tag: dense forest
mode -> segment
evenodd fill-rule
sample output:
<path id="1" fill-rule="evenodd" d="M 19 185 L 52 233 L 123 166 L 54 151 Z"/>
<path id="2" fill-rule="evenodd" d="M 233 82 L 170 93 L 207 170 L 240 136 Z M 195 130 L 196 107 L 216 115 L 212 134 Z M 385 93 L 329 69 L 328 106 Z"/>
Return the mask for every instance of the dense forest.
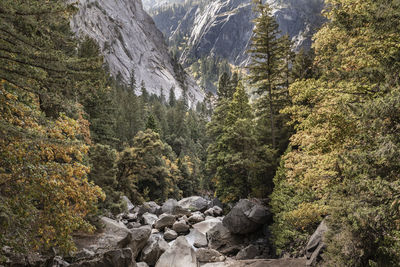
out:
<path id="1" fill-rule="evenodd" d="M 96 231 L 99 215 L 115 216 L 128 208 L 120 197 L 127 196 L 135 205 L 150 200 L 160 203 L 170 198 L 178 199 L 195 195 L 217 197 L 227 206 L 246 198 L 268 199 L 274 219 L 270 229 L 277 256 L 303 256 L 303 247 L 324 217 L 329 227 L 322 264 L 329 266 L 398 266 L 400 257 L 400 161 L 400 86 L 400 2 L 384 0 L 327 0 L 324 15 L 328 21 L 315 36 L 312 50 L 293 52 L 291 38 L 281 33 L 268 5 L 255 2 L 254 11 L 257 16 L 250 50 L 251 61 L 245 70 L 234 72 L 225 61 L 206 58 L 192 64 L 192 71 L 202 78 L 201 83 L 213 83 L 217 90 L 216 95 L 208 94 L 204 101 L 190 108 L 186 94 L 177 100 L 173 88 L 160 89 L 160 95 L 150 95 L 146 90 L 146 84 L 137 80 L 133 71 L 129 84 L 111 76 L 95 41 L 84 37 L 78 38 L 70 31 L 69 20 L 77 8 L 62 1 L 24 0 L 1 0 L 0 8 L 0 265 L 4 259 L 4 246 L 17 252 L 46 251 L 56 248 L 66 255 L 76 247 L 71 236 L 78 231 Z"/>

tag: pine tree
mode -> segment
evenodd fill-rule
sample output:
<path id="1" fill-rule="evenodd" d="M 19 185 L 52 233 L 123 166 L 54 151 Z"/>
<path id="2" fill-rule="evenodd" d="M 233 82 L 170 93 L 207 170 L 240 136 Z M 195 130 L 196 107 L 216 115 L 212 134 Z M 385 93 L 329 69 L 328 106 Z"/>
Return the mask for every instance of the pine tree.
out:
<path id="1" fill-rule="evenodd" d="M 130 89 L 134 92 L 136 92 L 137 85 L 136 84 L 135 70 L 133 69 L 132 69 L 130 74 L 130 78 L 129 85 Z"/>
<path id="2" fill-rule="evenodd" d="M 255 154 L 254 153 L 257 143 L 253 129 L 253 113 L 248 101 L 248 97 L 244 89 L 243 85 L 239 82 L 231 103 L 229 103 L 227 118 L 223 126 L 224 131 L 220 138 L 216 141 L 217 155 L 214 159 L 217 165 L 215 177 L 216 189 L 216 194 L 224 202 L 231 202 L 236 201 L 241 198 L 247 198 L 250 194 L 252 189 L 251 180 L 252 169 Z"/>
<path id="3" fill-rule="evenodd" d="M 174 107 L 176 103 L 175 88 L 173 87 L 171 87 L 169 93 L 169 98 L 168 103 L 170 107 Z"/>
<path id="4" fill-rule="evenodd" d="M 288 97 L 289 69 L 291 59 L 290 42 L 288 36 L 278 37 L 280 33 L 277 23 L 272 15 L 272 11 L 268 4 L 263 4 L 257 1 L 255 5 L 255 11 L 259 16 L 254 20 L 255 24 L 254 34 L 252 38 L 252 45 L 249 51 L 251 58 L 251 62 L 248 68 L 250 73 L 248 77 L 250 84 L 255 88 L 258 95 L 256 113 L 258 124 L 259 137 L 263 144 L 269 144 L 272 149 L 278 149 L 282 152 L 286 149 L 288 134 L 282 135 L 282 128 L 286 124 L 278 112 L 288 105 L 289 101 Z"/>

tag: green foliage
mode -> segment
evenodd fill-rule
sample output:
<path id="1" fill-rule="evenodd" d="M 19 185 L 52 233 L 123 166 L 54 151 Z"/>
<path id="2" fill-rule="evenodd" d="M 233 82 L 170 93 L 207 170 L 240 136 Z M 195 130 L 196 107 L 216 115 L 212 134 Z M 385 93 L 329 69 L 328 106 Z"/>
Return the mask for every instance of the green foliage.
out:
<path id="1" fill-rule="evenodd" d="M 282 159 L 282 166 L 275 179 L 275 188 L 272 198 L 272 205 L 275 215 L 274 225 L 272 229 L 276 244 L 281 251 L 288 251 L 294 254 L 305 242 L 323 216 L 329 214 L 328 223 L 330 230 L 327 236 L 328 251 L 324 256 L 325 264 L 329 266 L 397 266 L 399 261 L 398 223 L 400 214 L 398 209 L 399 197 L 398 193 L 399 187 L 397 156 L 398 146 L 398 115 L 399 86 L 398 81 L 400 50 L 398 44 L 399 37 L 398 28 L 400 5 L 394 1 L 329 0 L 325 14 L 330 21 L 315 36 L 315 63 L 319 70 L 318 75 L 306 80 L 299 80 L 290 87 L 293 104 L 284 111 L 290 115 L 297 132 L 291 138 L 292 149 Z"/>
<path id="2" fill-rule="evenodd" d="M 99 203 L 99 208 L 102 210 L 109 211 L 115 214 L 121 213 L 126 208 L 121 200 L 122 192 L 118 191 L 117 170 L 117 154 L 116 150 L 112 149 L 108 145 L 96 144 L 90 148 L 89 154 L 90 160 L 91 170 L 89 176 L 89 180 L 94 182 L 96 185 L 100 186 L 106 195 L 105 200 Z"/>
<path id="3" fill-rule="evenodd" d="M 88 91 L 92 83 L 98 76 L 97 70 L 101 67 L 102 59 L 96 54 L 89 54 L 83 57 L 80 51 L 90 50 L 90 43 L 82 42 L 80 49 L 69 29 L 69 19 L 75 9 L 63 1 L 7 1 L 0 1 L 0 35 L 0 107 L 1 111 L 0 120 L 0 162 L 0 212 L 2 219 L 0 231 L 0 247 L 7 245 L 13 249 L 21 252 L 43 250 L 57 247 L 63 252 L 68 252 L 74 249 L 72 233 L 78 230 L 90 231 L 94 229 L 84 218 L 95 211 L 97 200 L 104 197 L 100 188 L 88 181 L 89 168 L 87 162 L 87 153 L 91 142 L 88 122 L 82 105 L 78 103 Z"/>
<path id="4" fill-rule="evenodd" d="M 145 200 L 164 201 L 169 197 L 179 195 L 174 186 L 177 182 L 178 177 L 173 175 L 173 169 L 178 167 L 171 164 L 175 159 L 171 149 L 162 142 L 158 134 L 149 129 L 144 132 L 139 132 L 133 141 L 133 146 L 123 151 L 118 162 L 118 177 L 119 189 L 127 195 L 134 202 L 139 203 Z"/>

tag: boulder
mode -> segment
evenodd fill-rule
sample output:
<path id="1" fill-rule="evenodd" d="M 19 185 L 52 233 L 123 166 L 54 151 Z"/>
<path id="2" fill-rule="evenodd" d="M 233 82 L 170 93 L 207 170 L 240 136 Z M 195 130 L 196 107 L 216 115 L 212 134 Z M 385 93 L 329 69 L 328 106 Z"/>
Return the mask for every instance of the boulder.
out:
<path id="1" fill-rule="evenodd" d="M 196 251 L 196 256 L 199 262 L 221 262 L 225 260 L 225 256 L 223 255 L 219 252 L 217 250 L 205 248 L 201 248 Z"/>
<path id="2" fill-rule="evenodd" d="M 135 207 L 129 199 L 128 197 L 124 196 L 122 196 L 121 199 L 126 205 L 127 206 L 127 210 L 130 211 L 134 209 Z"/>
<path id="3" fill-rule="evenodd" d="M 327 223 L 326 225 L 326 220 L 324 219 L 310 238 L 309 242 L 308 242 L 305 250 L 306 252 L 307 262 L 307 266 L 315 266 L 316 264 L 320 259 L 321 253 L 325 250 L 326 246 L 323 239 L 325 234 L 328 230 Z"/>
<path id="4" fill-rule="evenodd" d="M 228 214 L 224 217 L 223 222 L 224 226 L 229 229 L 230 232 L 237 234 L 247 234 L 252 233 L 258 230 L 264 224 L 272 220 L 272 215 L 267 208 L 261 205 L 262 204 L 255 203 L 245 199 L 242 199 L 236 204 Z"/>
<path id="5" fill-rule="evenodd" d="M 248 246 L 240 250 L 236 256 L 237 261 L 238 260 L 241 260 L 254 259 L 261 254 L 261 253 L 260 249 L 256 246 L 251 244 L 251 245 Z"/>
<path id="6" fill-rule="evenodd" d="M 128 238 L 126 238 L 119 243 L 121 247 L 127 247 L 131 248 L 133 256 L 133 259 L 135 259 L 146 244 L 151 234 L 151 227 L 149 226 L 142 226 L 142 227 L 131 229 L 131 234 L 126 237 Z"/>
<path id="7" fill-rule="evenodd" d="M 48 259 L 44 265 L 46 266 L 57 267 L 67 267 L 72 265 L 62 259 L 60 256 L 55 256 L 54 258 Z M 14 265 L 13 265 L 11 266 L 16 266 Z"/>
<path id="8" fill-rule="evenodd" d="M 125 248 L 123 249 L 110 250 L 102 254 L 98 255 L 91 259 L 84 259 L 73 263 L 68 267 L 104 267 L 108 266 L 119 267 L 136 267 L 136 265 L 132 252 L 130 248 Z M 59 265 L 47 265 L 50 266 L 61 266 Z"/>
<path id="9" fill-rule="evenodd" d="M 192 214 L 193 215 L 189 217 L 188 220 L 189 223 L 194 224 L 204 221 L 205 219 L 203 214 L 199 212 L 196 212 Z"/>
<path id="10" fill-rule="evenodd" d="M 151 235 L 146 245 L 142 251 L 140 256 L 140 260 L 150 265 L 150 266 L 154 266 L 159 258 L 169 247 L 168 243 L 164 240 L 160 234 L 155 234 Z"/>
<path id="11" fill-rule="evenodd" d="M 179 205 L 177 200 L 173 199 L 167 199 L 169 200 L 165 201 L 161 208 L 163 213 L 173 214 L 171 213 L 174 211 L 175 207 Z"/>
<path id="12" fill-rule="evenodd" d="M 151 202 L 145 202 L 141 205 L 139 207 L 138 214 L 141 215 L 146 214 L 144 213 L 149 213 L 159 215 L 162 213 L 161 208 L 158 204 L 153 201 L 149 201 Z"/>
<path id="13" fill-rule="evenodd" d="M 188 243 L 184 236 L 179 236 L 175 241 L 173 245 L 164 253 L 160 257 L 155 266 L 158 267 L 197 267 L 197 261 L 196 254 L 194 250 Z"/>
<path id="14" fill-rule="evenodd" d="M 211 218 L 211 219 L 203 221 L 204 222 L 197 223 L 191 226 L 193 227 L 193 228 L 198 230 L 200 232 L 204 234 L 205 234 L 212 228 L 217 224 L 222 222 L 218 219 L 216 218 Z"/>
<path id="15" fill-rule="evenodd" d="M 140 223 L 136 222 L 130 222 L 126 225 L 128 229 L 138 228 L 142 226 Z"/>
<path id="16" fill-rule="evenodd" d="M 180 221 L 175 222 L 172 227 L 172 229 L 178 233 L 178 234 L 183 233 L 187 233 L 189 230 L 189 225 L 187 225 L 187 224 L 184 220 L 180 220 Z"/>
<path id="17" fill-rule="evenodd" d="M 168 241 L 171 241 L 177 238 L 178 236 L 178 235 L 174 230 L 170 229 L 166 229 L 166 231 L 164 233 L 164 239 Z"/>
<path id="18" fill-rule="evenodd" d="M 241 249 L 241 245 L 243 242 L 243 237 L 233 234 L 224 226 L 222 222 L 218 222 L 215 226 L 208 231 L 207 232 L 208 247 L 219 251 L 224 254 L 230 255 L 234 255 Z"/>
<path id="19" fill-rule="evenodd" d="M 149 265 L 145 262 L 139 262 L 135 264 L 137 265 L 135 266 L 140 267 L 149 267 Z"/>
<path id="20" fill-rule="evenodd" d="M 206 235 L 200 232 L 196 229 L 191 229 L 189 234 L 185 236 L 189 244 L 192 245 L 197 248 L 206 247 L 207 247 L 208 243 L 207 240 Z"/>
<path id="21" fill-rule="evenodd" d="M 213 217 L 221 216 L 223 214 L 223 210 L 219 207 L 218 206 L 214 206 L 214 207 L 207 209 L 204 213 L 204 215 L 209 216 L 215 216 Z"/>
<path id="22" fill-rule="evenodd" d="M 214 198 L 214 199 L 210 201 L 208 207 L 211 208 L 217 206 L 222 209 L 223 209 L 223 204 L 218 198 Z"/>
<path id="23" fill-rule="evenodd" d="M 142 223 L 146 225 L 150 225 L 152 227 L 154 224 L 158 219 L 157 215 L 147 212 L 142 215 Z"/>
<path id="24" fill-rule="evenodd" d="M 203 197 L 197 196 L 191 196 L 193 197 L 188 197 L 183 199 L 178 202 L 179 205 L 185 209 L 187 209 L 191 211 L 204 211 L 207 209 L 208 205 L 209 202 L 205 199 Z"/>
<path id="25" fill-rule="evenodd" d="M 155 222 L 154 227 L 159 230 L 163 230 L 166 227 L 172 227 L 172 226 L 175 222 L 175 216 L 170 214 L 163 214 L 161 215 L 160 215 L 159 219 Z"/>

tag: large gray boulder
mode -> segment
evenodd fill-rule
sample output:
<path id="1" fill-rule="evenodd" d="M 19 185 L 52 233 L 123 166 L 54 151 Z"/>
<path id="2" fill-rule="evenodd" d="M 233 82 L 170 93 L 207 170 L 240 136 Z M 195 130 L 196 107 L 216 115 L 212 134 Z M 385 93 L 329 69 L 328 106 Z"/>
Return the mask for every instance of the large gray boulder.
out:
<path id="1" fill-rule="evenodd" d="M 147 212 L 142 215 L 142 223 L 146 225 L 150 225 L 152 227 L 158 219 L 157 215 Z"/>
<path id="2" fill-rule="evenodd" d="M 319 260 L 320 259 L 320 255 L 322 254 L 326 247 L 324 240 L 325 233 L 328 231 L 328 227 L 326 223 L 326 220 L 324 219 L 310 238 L 305 250 L 306 252 L 307 262 L 307 266 L 315 266 Z"/>
<path id="3" fill-rule="evenodd" d="M 199 223 L 192 225 L 193 228 L 198 230 L 200 232 L 204 234 L 205 234 L 216 225 L 222 222 L 220 220 L 216 218 L 211 218 L 211 219 L 203 221 Z"/>
<path id="4" fill-rule="evenodd" d="M 208 205 L 209 202 L 205 199 L 203 197 L 197 196 L 191 196 L 193 197 L 188 197 L 181 200 L 178 203 L 182 208 L 187 209 L 191 211 L 204 211 L 207 209 Z"/>
<path id="5" fill-rule="evenodd" d="M 208 247 L 219 251 L 224 254 L 229 255 L 233 255 L 237 253 L 242 248 L 241 245 L 243 242 L 243 237 L 233 234 L 224 226 L 222 222 L 219 222 L 212 228 L 206 234 L 208 242 Z"/>
<path id="6" fill-rule="evenodd" d="M 197 261 L 196 254 L 194 250 L 183 236 L 179 236 L 175 241 L 173 245 L 164 253 L 160 257 L 155 266 L 158 267 L 198 267 Z"/>
<path id="7" fill-rule="evenodd" d="M 141 206 L 140 204 L 139 209 L 138 211 L 139 215 L 146 214 L 144 213 L 149 213 L 159 215 L 162 213 L 161 207 L 156 203 L 153 201 L 149 201 L 151 202 L 144 202 Z"/>
<path id="8" fill-rule="evenodd" d="M 207 247 L 208 243 L 206 236 L 206 235 L 200 232 L 196 229 L 191 229 L 189 234 L 185 236 L 190 245 L 192 245 L 197 248 L 206 247 Z"/>
<path id="9" fill-rule="evenodd" d="M 172 227 L 176 220 L 175 216 L 170 214 L 164 214 L 160 215 L 159 219 L 155 222 L 154 227 L 159 230 L 163 230 L 166 227 Z"/>
<path id="10" fill-rule="evenodd" d="M 123 248 L 130 248 L 134 259 L 145 245 L 151 233 L 151 228 L 148 226 L 144 226 L 137 228 L 129 229 L 122 223 L 103 216 L 100 220 L 104 227 L 101 232 L 90 235 L 75 235 L 74 240 L 77 247 L 77 254 L 78 254 L 85 249 L 96 254 L 102 254 L 108 251 Z"/>
<path id="11" fill-rule="evenodd" d="M 187 209 L 183 207 L 179 204 L 177 200 L 173 199 L 169 199 L 163 204 L 162 209 L 161 207 L 163 213 L 171 214 L 181 216 L 185 216 L 183 215 L 190 216 L 191 214 L 191 212 Z"/>
<path id="12" fill-rule="evenodd" d="M 117 267 L 136 267 L 136 265 L 132 252 L 130 248 L 126 248 L 120 249 L 111 250 L 95 256 L 94 258 L 88 259 L 83 259 L 73 263 L 68 267 L 106 267 L 110 266 Z M 69 266 L 67 265 L 61 265 L 52 263 L 54 264 L 49 266 Z"/>
<path id="13" fill-rule="evenodd" d="M 194 213 L 188 218 L 188 222 L 192 224 L 194 224 L 204 221 L 205 219 L 204 215 L 200 212 L 196 212 Z"/>
<path id="14" fill-rule="evenodd" d="M 164 240 L 160 234 L 152 234 L 149 239 L 146 245 L 142 251 L 140 256 L 140 260 L 147 263 L 148 265 L 153 266 L 154 266 L 159 258 L 165 251 L 169 249 L 169 247 L 168 243 Z"/>
<path id="15" fill-rule="evenodd" d="M 178 234 L 183 233 L 187 233 L 189 230 L 189 225 L 187 225 L 186 221 L 182 220 L 175 222 L 172 227 L 172 229 L 178 233 Z"/>
<path id="16" fill-rule="evenodd" d="M 174 230 L 170 229 L 166 229 L 164 233 L 164 238 L 166 241 L 170 241 L 175 240 L 178 236 L 178 235 Z"/>
<path id="17" fill-rule="evenodd" d="M 223 222 L 224 226 L 229 229 L 230 232 L 237 234 L 245 234 L 252 233 L 258 230 L 262 225 L 267 223 L 272 220 L 272 215 L 266 207 L 258 203 L 253 202 L 246 199 L 242 199 L 236 204 L 228 214 L 224 217 Z"/>

